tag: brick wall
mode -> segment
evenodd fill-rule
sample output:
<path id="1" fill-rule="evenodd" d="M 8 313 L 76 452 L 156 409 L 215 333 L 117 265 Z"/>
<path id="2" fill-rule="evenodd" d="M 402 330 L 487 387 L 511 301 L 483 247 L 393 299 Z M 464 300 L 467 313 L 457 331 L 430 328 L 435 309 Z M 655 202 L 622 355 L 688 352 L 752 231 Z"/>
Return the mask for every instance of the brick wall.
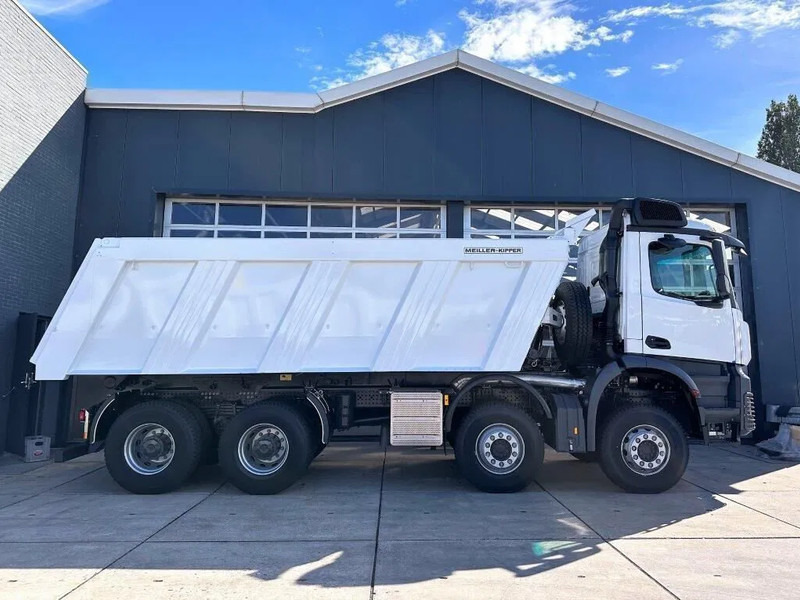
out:
<path id="1" fill-rule="evenodd" d="M 86 83 L 86 70 L 71 56 L 14 0 L 0 0 L 0 454 L 5 447 L 5 423 L 10 400 L 7 393 L 12 386 L 11 375 L 18 312 L 34 312 L 52 316 L 69 283 L 84 133 L 85 109 L 82 98 Z"/>

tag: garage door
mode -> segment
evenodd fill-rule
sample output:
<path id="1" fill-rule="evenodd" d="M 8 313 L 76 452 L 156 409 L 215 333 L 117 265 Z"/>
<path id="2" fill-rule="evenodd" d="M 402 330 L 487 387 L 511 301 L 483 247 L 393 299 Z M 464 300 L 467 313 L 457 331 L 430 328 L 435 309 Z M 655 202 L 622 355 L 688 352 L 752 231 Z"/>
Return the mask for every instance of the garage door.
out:
<path id="1" fill-rule="evenodd" d="M 167 237 L 310 238 L 443 238 L 446 234 L 444 205 L 435 204 L 387 203 L 352 201 L 335 202 L 327 201 L 262 200 L 244 201 L 173 198 L 166 201 L 163 234 Z"/>
<path id="2" fill-rule="evenodd" d="M 566 222 L 588 209 L 595 209 L 598 213 L 587 226 L 585 232 L 589 233 L 608 223 L 611 208 L 607 205 L 577 206 L 539 205 L 482 205 L 472 204 L 465 209 L 464 220 L 464 230 L 467 237 L 483 239 L 513 239 L 548 236 L 563 228 Z M 715 207 L 689 206 L 688 219 L 701 222 L 714 231 L 721 233 L 729 233 L 736 236 L 736 229 L 733 209 L 729 207 Z M 732 279 L 741 298 L 739 270 L 737 257 L 729 254 L 729 259 Z M 570 263 L 565 272 L 565 278 L 574 279 L 576 275 L 577 247 L 571 249 Z"/>

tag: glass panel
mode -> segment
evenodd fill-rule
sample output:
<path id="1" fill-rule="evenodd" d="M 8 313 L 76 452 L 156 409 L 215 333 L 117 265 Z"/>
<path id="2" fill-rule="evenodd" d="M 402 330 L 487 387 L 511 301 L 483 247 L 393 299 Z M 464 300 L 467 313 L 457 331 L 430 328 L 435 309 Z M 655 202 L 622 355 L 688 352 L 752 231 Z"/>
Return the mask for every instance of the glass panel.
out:
<path id="1" fill-rule="evenodd" d="M 652 286 L 659 294 L 695 300 L 712 299 L 718 295 L 715 284 L 716 274 L 710 247 L 702 245 L 690 244 L 677 248 L 670 248 L 658 242 L 649 244 L 649 257 Z"/>
<path id="2" fill-rule="evenodd" d="M 218 225 L 242 225 L 257 226 L 261 225 L 262 204 L 220 204 Z"/>
<path id="3" fill-rule="evenodd" d="M 371 228 L 397 228 L 397 208 L 394 206 L 356 206 L 356 227 Z"/>
<path id="4" fill-rule="evenodd" d="M 511 234 L 506 235 L 492 234 L 472 234 L 469 236 L 473 239 L 490 239 L 494 240 L 503 239 L 511 239 Z"/>
<path id="5" fill-rule="evenodd" d="M 197 203 L 188 202 L 184 203 L 173 203 L 172 207 L 171 224 L 189 224 L 191 225 L 214 224 L 215 210 L 215 204 L 211 203 Z"/>
<path id="6" fill-rule="evenodd" d="M 265 208 L 265 225 L 270 226 L 286 226 L 307 227 L 308 207 L 300 205 L 285 205 L 267 204 Z"/>
<path id="7" fill-rule="evenodd" d="M 484 230 L 510 230 L 511 226 L 511 214 L 510 209 L 498 208 L 470 208 L 470 225 L 471 229 Z"/>
<path id="8" fill-rule="evenodd" d="M 432 238 L 436 239 L 441 238 L 441 234 L 431 233 L 401 233 L 399 238 Z"/>
<path id="9" fill-rule="evenodd" d="M 256 230 L 257 231 L 249 230 L 220 230 L 216 233 L 218 238 L 261 238 L 261 232 Z"/>
<path id="10" fill-rule="evenodd" d="M 264 238 L 307 238 L 307 233 L 305 232 L 276 231 L 264 231 Z"/>
<path id="11" fill-rule="evenodd" d="M 355 234 L 356 238 L 374 238 L 389 239 L 393 239 L 397 238 L 397 231 L 388 231 L 384 233 L 380 233 L 376 232 L 374 233 L 362 232 L 358 232 Z"/>
<path id="12" fill-rule="evenodd" d="M 352 234 L 348 232 L 347 233 L 331 232 L 311 232 L 310 237 L 313 238 L 351 238 Z"/>
<path id="13" fill-rule="evenodd" d="M 581 209 L 560 209 L 558 212 L 558 230 L 562 229 L 568 221 L 589 209 L 579 208 Z M 597 212 L 585 228 L 583 233 L 590 233 L 600 227 L 600 216 Z"/>
<path id="14" fill-rule="evenodd" d="M 214 237 L 214 230 L 177 230 L 173 229 L 169 231 L 169 237 Z"/>
<path id="15" fill-rule="evenodd" d="M 400 208 L 400 226 L 404 228 L 441 229 L 441 208 Z"/>
<path id="16" fill-rule="evenodd" d="M 518 207 L 515 211 L 514 227 L 516 231 L 520 231 L 537 232 L 549 234 L 555 231 L 554 227 L 555 211 L 551 209 L 531 209 Z"/>
<path id="17" fill-rule="evenodd" d="M 698 221 L 709 227 L 714 231 L 718 233 L 731 233 L 731 217 L 730 212 L 704 211 L 690 211 L 688 218 L 691 220 Z"/>
<path id="18" fill-rule="evenodd" d="M 352 206 L 334 207 L 311 206 L 311 227 L 352 227 L 353 223 L 353 210 Z"/>

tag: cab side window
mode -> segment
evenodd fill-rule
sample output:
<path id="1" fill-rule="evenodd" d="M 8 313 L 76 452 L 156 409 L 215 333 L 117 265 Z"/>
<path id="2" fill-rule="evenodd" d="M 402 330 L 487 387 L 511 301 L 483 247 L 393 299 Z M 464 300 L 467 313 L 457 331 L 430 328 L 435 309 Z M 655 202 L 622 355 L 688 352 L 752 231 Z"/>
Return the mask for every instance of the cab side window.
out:
<path id="1" fill-rule="evenodd" d="M 667 246 L 658 242 L 653 242 L 648 246 L 651 280 L 652 286 L 657 293 L 668 296 L 695 300 L 712 299 L 717 296 L 716 281 L 716 272 L 710 247 L 698 244 L 689 244 L 676 248 Z"/>

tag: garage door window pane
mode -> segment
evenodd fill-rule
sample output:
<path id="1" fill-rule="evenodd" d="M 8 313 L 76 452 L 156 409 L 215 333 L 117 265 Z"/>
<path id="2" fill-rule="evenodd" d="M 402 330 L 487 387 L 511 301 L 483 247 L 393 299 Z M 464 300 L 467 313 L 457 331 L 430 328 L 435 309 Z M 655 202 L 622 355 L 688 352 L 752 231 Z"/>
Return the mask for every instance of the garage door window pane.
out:
<path id="1" fill-rule="evenodd" d="M 214 230 L 204 230 L 194 229 L 188 230 L 174 229 L 170 231 L 170 237 L 214 237 Z"/>
<path id="2" fill-rule="evenodd" d="M 355 226 L 359 228 L 397 228 L 397 208 L 394 206 L 356 206 L 356 221 Z"/>
<path id="3" fill-rule="evenodd" d="M 355 235 L 356 238 L 363 239 L 392 239 L 397 238 L 397 234 L 396 230 L 391 230 L 386 232 L 357 232 Z"/>
<path id="4" fill-rule="evenodd" d="M 171 224 L 199 225 L 208 224 L 214 225 L 216 204 L 206 203 L 174 203 L 172 205 Z"/>
<path id="5" fill-rule="evenodd" d="M 294 205 L 282 205 L 266 204 L 265 225 L 269 226 L 307 227 L 307 214 L 308 209 L 306 206 Z"/>
<path id="6" fill-rule="evenodd" d="M 219 213 L 219 225 L 236 225 L 257 226 L 261 225 L 262 207 L 260 204 L 220 204 Z"/>
<path id="7" fill-rule="evenodd" d="M 514 230 L 529 233 L 539 233 L 549 235 L 553 233 L 555 229 L 555 211 L 550 209 L 522 209 L 516 208 L 515 213 Z"/>
<path id="8" fill-rule="evenodd" d="M 511 230 L 511 211 L 504 209 L 471 208 L 470 216 L 471 222 L 470 221 L 471 229 L 486 230 Z"/>
<path id="9" fill-rule="evenodd" d="M 441 225 L 440 219 L 441 215 L 441 211 L 437 208 L 400 208 L 400 224 L 401 228 L 439 229 Z"/>
<path id="10" fill-rule="evenodd" d="M 731 233 L 731 213 L 728 211 L 723 212 L 711 211 L 690 211 L 688 217 L 691 220 L 699 221 L 718 233 Z"/>
<path id="11" fill-rule="evenodd" d="M 313 238 L 351 238 L 352 234 L 348 232 L 347 233 L 331 232 L 311 232 L 310 237 Z"/>
<path id="12" fill-rule="evenodd" d="M 440 238 L 440 234 L 430 233 L 401 233 L 399 238 Z"/>
<path id="13" fill-rule="evenodd" d="M 295 232 L 273 231 L 265 231 L 264 236 L 266 238 L 307 238 L 306 232 Z"/>
<path id="14" fill-rule="evenodd" d="M 217 234 L 217 238 L 261 238 L 261 232 L 257 231 L 219 230 Z"/>
<path id="15" fill-rule="evenodd" d="M 353 226 L 353 209 L 351 206 L 341 207 L 329 207 L 311 206 L 311 227 L 347 227 L 349 228 Z"/>

